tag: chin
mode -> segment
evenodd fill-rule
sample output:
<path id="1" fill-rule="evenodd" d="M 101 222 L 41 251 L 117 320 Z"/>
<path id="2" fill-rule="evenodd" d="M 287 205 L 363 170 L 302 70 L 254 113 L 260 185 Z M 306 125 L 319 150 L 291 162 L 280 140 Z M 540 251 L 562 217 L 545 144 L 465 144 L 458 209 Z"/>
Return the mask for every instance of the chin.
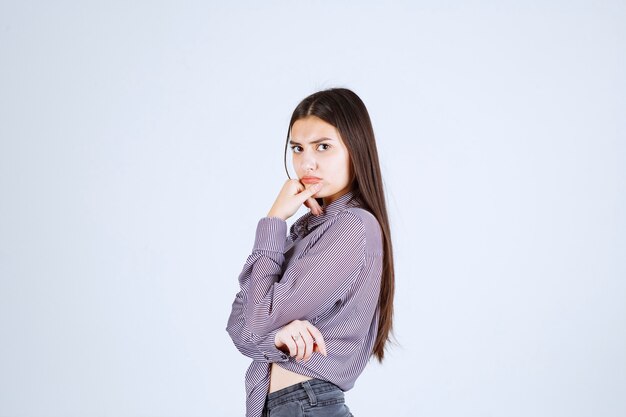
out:
<path id="1" fill-rule="evenodd" d="M 314 194 L 313 195 L 313 196 L 320 197 L 323 195 L 321 194 L 326 194 L 325 187 L 326 186 L 322 186 L 322 187 L 319 191 Z"/>

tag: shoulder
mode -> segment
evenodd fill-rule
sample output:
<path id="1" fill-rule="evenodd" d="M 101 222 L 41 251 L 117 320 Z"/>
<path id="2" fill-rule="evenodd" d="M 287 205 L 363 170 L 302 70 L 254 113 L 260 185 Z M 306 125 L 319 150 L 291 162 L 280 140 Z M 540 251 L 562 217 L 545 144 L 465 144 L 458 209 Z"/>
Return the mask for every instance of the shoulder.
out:
<path id="1" fill-rule="evenodd" d="M 382 253 L 382 231 L 379 223 L 375 216 L 372 213 L 365 209 L 360 207 L 349 207 L 338 215 L 351 220 L 344 220 L 344 222 L 354 225 L 358 225 L 359 232 L 364 236 L 366 243 L 366 251 L 369 253 Z"/>
<path id="2" fill-rule="evenodd" d="M 374 215 L 369 211 L 363 208 L 359 207 L 351 207 L 346 209 L 343 211 L 349 213 L 353 216 L 356 216 L 363 224 L 366 229 L 371 232 L 380 232 L 380 226 L 378 221 Z"/>
<path id="3" fill-rule="evenodd" d="M 361 216 L 348 209 L 346 209 L 334 215 L 331 219 L 324 222 L 319 229 L 320 234 L 341 234 L 343 237 L 352 236 L 359 238 L 365 239 L 366 235 L 366 225 Z"/>
<path id="4" fill-rule="evenodd" d="M 345 210 L 352 213 L 356 216 L 358 216 L 362 223 L 365 231 L 366 239 L 366 249 L 368 253 L 377 254 L 382 254 L 383 250 L 383 239 L 382 230 L 376 217 L 369 211 L 360 207 L 352 207 Z"/>

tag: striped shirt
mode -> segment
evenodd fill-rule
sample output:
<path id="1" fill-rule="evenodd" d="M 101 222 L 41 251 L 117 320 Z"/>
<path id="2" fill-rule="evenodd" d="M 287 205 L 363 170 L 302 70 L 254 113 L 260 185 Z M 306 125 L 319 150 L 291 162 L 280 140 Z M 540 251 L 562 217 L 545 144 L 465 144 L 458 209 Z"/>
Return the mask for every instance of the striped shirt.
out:
<path id="1" fill-rule="evenodd" d="M 378 318 L 378 300 L 382 270 L 383 251 L 381 230 L 376 217 L 361 207 L 350 190 L 325 207 L 322 215 L 316 216 L 309 212 L 298 219 L 291 227 L 288 236 L 286 221 L 276 217 L 264 217 L 258 221 L 253 249 L 239 276 L 240 291 L 236 294 L 226 329 L 238 350 L 253 360 L 245 375 L 246 417 L 261 417 L 269 387 L 271 363 L 300 374 L 334 383 L 344 391 L 350 390 L 370 359 L 377 332 Z M 274 346 L 275 335 L 282 327 L 296 319 L 307 320 L 319 329 L 326 343 L 327 357 L 315 351 L 307 362 L 299 362 Z"/>

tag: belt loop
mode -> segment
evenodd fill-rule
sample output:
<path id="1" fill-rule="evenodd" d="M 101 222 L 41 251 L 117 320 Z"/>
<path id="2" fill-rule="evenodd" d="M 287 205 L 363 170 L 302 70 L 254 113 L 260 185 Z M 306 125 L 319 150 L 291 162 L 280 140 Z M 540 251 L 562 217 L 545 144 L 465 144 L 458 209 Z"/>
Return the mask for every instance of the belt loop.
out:
<path id="1" fill-rule="evenodd" d="M 311 406 L 316 406 L 317 404 L 317 399 L 313 390 L 308 380 L 302 382 L 301 385 L 304 389 L 309 397 L 309 401 Z"/>

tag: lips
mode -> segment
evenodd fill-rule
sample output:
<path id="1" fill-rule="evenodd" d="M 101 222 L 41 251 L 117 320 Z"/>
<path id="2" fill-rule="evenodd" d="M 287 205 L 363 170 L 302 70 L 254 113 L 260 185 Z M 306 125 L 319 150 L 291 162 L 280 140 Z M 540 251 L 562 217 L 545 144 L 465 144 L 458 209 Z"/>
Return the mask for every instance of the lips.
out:
<path id="1" fill-rule="evenodd" d="M 322 179 L 318 177 L 314 177 L 306 176 L 308 177 L 303 177 L 301 178 L 301 182 L 305 184 L 313 184 L 321 182 Z"/>

